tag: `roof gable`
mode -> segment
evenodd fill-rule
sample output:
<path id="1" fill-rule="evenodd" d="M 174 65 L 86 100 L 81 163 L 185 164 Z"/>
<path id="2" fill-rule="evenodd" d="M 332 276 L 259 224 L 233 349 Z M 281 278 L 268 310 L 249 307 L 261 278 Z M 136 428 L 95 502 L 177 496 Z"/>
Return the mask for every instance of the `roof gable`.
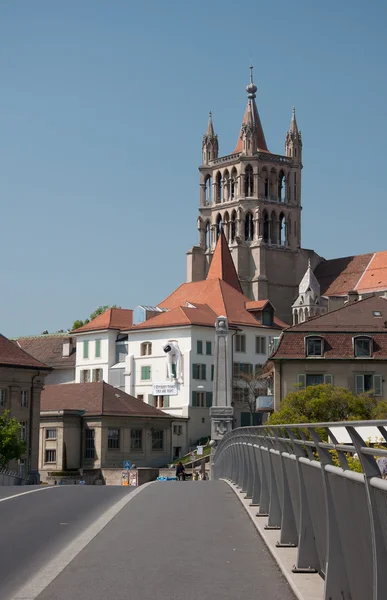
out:
<path id="1" fill-rule="evenodd" d="M 50 370 L 50 367 L 38 360 L 25 351 L 16 344 L 4 336 L 0 334 L 0 365 L 40 369 Z"/>
<path id="2" fill-rule="evenodd" d="M 217 244 L 214 252 L 209 270 L 207 275 L 207 279 L 219 279 L 226 282 L 237 290 L 242 293 L 242 289 L 229 248 L 223 230 L 222 230 L 218 238 Z"/>

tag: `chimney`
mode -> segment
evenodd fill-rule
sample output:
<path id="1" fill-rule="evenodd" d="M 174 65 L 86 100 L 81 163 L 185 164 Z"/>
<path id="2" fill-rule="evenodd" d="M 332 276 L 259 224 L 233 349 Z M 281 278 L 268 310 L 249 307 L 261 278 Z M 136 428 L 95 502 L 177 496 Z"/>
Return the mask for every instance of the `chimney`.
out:
<path id="1" fill-rule="evenodd" d="M 72 349 L 72 340 L 69 336 L 69 338 L 65 338 L 63 341 L 62 353 L 62 357 L 69 357 L 71 353 Z"/>
<path id="2" fill-rule="evenodd" d="M 348 291 L 347 300 L 347 305 L 351 304 L 358 301 L 359 297 L 358 292 L 354 290 L 350 290 Z"/>

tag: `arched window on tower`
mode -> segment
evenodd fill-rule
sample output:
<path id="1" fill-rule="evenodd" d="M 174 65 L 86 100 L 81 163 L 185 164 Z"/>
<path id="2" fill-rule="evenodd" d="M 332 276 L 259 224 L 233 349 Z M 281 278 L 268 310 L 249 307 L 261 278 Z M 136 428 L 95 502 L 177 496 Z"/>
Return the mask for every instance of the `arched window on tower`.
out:
<path id="1" fill-rule="evenodd" d="M 249 197 L 253 196 L 254 190 L 253 170 L 251 166 L 252 165 L 248 165 L 245 170 L 245 196 Z"/>
<path id="2" fill-rule="evenodd" d="M 254 225 L 252 213 L 248 212 L 245 217 L 245 240 L 248 241 L 252 241 L 254 236 Z"/>
<path id="3" fill-rule="evenodd" d="M 279 245 L 284 246 L 286 245 L 286 224 L 285 215 L 281 212 L 279 219 L 279 232 L 278 241 Z"/>
<path id="4" fill-rule="evenodd" d="M 260 175 L 260 193 L 264 198 L 268 198 L 269 194 L 269 181 L 268 172 L 266 167 L 263 167 L 263 168 Z"/>
<path id="5" fill-rule="evenodd" d="M 267 243 L 269 238 L 269 223 L 268 214 L 266 210 L 264 210 L 263 215 L 263 241 Z"/>
<path id="6" fill-rule="evenodd" d="M 231 182 L 230 191 L 231 199 L 234 199 L 237 195 L 237 171 L 235 167 L 232 169 L 231 176 Z"/>
<path id="7" fill-rule="evenodd" d="M 271 215 L 270 224 L 270 239 L 272 244 L 277 244 L 278 242 L 278 226 L 277 215 L 275 211 L 272 211 Z"/>
<path id="8" fill-rule="evenodd" d="M 205 185 L 205 202 L 207 206 L 211 204 L 212 204 L 212 178 L 213 177 L 209 176 L 206 178 Z"/>
<path id="9" fill-rule="evenodd" d="M 216 203 L 219 203 L 223 201 L 223 184 L 222 177 L 220 172 L 218 172 L 216 176 Z"/>
<path id="10" fill-rule="evenodd" d="M 208 249 L 211 247 L 211 229 L 210 222 L 208 221 L 206 222 L 205 231 L 205 248 Z"/>
<path id="11" fill-rule="evenodd" d="M 230 234 L 231 242 L 233 242 L 235 241 L 236 233 L 236 213 L 235 209 L 232 213 L 231 217 L 231 221 Z"/>
<path id="12" fill-rule="evenodd" d="M 229 171 L 226 169 L 223 176 L 223 201 L 228 201 L 229 199 L 229 192 L 230 180 Z"/>
<path id="13" fill-rule="evenodd" d="M 293 317 L 293 325 L 297 325 L 298 323 L 298 311 L 296 310 L 294 310 Z"/>
<path id="14" fill-rule="evenodd" d="M 230 224 L 229 213 L 226 211 L 223 217 L 223 230 L 227 241 L 229 244 L 230 238 Z"/>
<path id="15" fill-rule="evenodd" d="M 222 217 L 220 213 L 219 213 L 217 217 L 216 224 L 216 234 L 217 238 L 218 238 L 222 230 Z"/>
<path id="16" fill-rule="evenodd" d="M 282 202 L 286 202 L 286 178 L 284 172 L 281 170 L 279 174 L 278 181 L 278 200 Z"/>

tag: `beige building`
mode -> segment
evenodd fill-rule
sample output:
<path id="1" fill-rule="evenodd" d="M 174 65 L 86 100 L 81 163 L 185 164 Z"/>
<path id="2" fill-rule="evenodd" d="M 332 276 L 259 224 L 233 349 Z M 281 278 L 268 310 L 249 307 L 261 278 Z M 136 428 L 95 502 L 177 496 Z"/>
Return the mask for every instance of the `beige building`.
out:
<path id="1" fill-rule="evenodd" d="M 124 460 L 129 460 L 138 466 L 156 467 L 165 465 L 172 461 L 172 435 L 171 424 L 175 418 L 104 382 L 58 385 L 46 386 L 42 394 L 40 427 L 39 470 L 43 481 L 49 472 L 84 469 L 98 475 L 105 469 L 122 469 Z M 187 419 L 181 419 L 182 437 L 187 438 Z"/>
<path id="2" fill-rule="evenodd" d="M 51 369 L 31 356 L 5 337 L 0 334 L 0 414 L 9 409 L 10 416 L 16 418 L 21 423 L 20 438 L 27 441 L 27 453 L 18 461 L 11 461 L 7 467 L 11 470 L 17 472 L 24 476 L 28 474 L 38 478 L 39 425 L 40 402 L 41 392 L 45 377 L 50 373 Z"/>
<path id="3" fill-rule="evenodd" d="M 387 400 L 387 314 L 387 299 L 379 296 L 374 296 L 360 301 L 350 303 L 344 307 L 286 329 L 281 335 L 278 346 L 270 359 L 274 365 L 274 407 L 277 411 L 287 394 L 297 388 L 327 383 L 348 388 L 355 393 L 372 392 L 375 397 Z"/>

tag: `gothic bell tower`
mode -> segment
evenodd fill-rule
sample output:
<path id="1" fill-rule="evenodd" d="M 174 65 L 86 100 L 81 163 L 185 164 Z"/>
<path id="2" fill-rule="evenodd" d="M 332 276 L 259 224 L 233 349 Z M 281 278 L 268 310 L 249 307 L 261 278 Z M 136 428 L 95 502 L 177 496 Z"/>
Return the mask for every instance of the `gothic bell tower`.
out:
<path id="1" fill-rule="evenodd" d="M 202 143 L 202 164 L 199 168 L 200 176 L 200 201 L 198 222 L 199 244 L 187 252 L 187 281 L 196 281 L 206 278 L 220 230 L 224 231 L 243 291 L 249 297 L 257 300 L 270 299 L 279 317 L 291 324 L 292 304 L 298 294 L 298 286 L 310 258 L 314 269 L 320 258 L 313 251 L 301 250 L 301 196 L 302 138 L 297 123 L 294 109 L 285 142 L 285 155 L 275 154 L 268 149 L 256 102 L 257 87 L 253 80 L 253 67 L 250 67 L 250 80 L 247 86 L 247 104 L 236 147 L 233 153 L 218 157 L 218 138 L 215 134 L 211 115 Z"/>

